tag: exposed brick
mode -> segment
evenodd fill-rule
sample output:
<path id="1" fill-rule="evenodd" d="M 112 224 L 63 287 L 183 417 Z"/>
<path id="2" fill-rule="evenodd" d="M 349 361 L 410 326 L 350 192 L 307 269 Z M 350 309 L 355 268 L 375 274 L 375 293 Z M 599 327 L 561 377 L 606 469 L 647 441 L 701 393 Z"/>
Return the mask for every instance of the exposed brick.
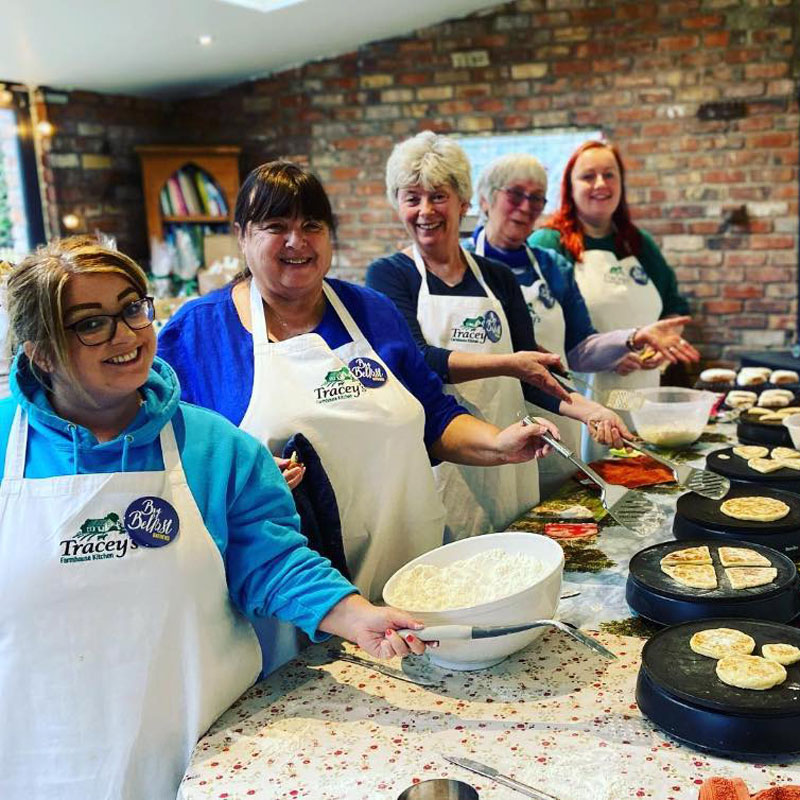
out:
<path id="1" fill-rule="evenodd" d="M 110 169 L 112 166 L 112 159 L 110 155 L 87 154 L 81 155 L 81 165 L 84 170 L 99 170 Z"/>
<path id="2" fill-rule="evenodd" d="M 515 80 L 535 79 L 544 77 L 548 71 L 548 64 L 543 62 L 531 62 L 533 63 L 518 64 L 511 66 L 511 77 Z"/>
<path id="3" fill-rule="evenodd" d="M 418 100 L 427 101 L 447 100 L 453 97 L 454 91 L 452 87 L 448 86 L 436 86 L 434 87 L 426 87 L 417 89 L 416 94 Z"/>

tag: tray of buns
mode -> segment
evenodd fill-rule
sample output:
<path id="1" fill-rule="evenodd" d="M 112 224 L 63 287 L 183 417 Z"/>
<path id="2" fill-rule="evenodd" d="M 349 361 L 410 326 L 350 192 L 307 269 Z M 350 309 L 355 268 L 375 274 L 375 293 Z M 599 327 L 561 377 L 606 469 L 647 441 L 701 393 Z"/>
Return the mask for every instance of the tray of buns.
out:
<path id="1" fill-rule="evenodd" d="M 638 707 L 652 722 L 676 738 L 704 751 L 719 753 L 728 758 L 780 758 L 800 751 L 797 728 L 800 723 L 800 630 L 783 624 L 761 620 L 734 618 L 719 618 L 711 620 L 696 620 L 669 627 L 654 635 L 644 646 L 636 693 Z"/>
<path id="2" fill-rule="evenodd" d="M 788 391 L 794 395 L 796 400 L 800 395 L 800 373 L 793 370 L 774 370 L 764 367 L 743 367 L 736 371 L 731 369 L 717 368 L 710 368 L 702 371 L 694 387 L 720 393 L 741 392 L 759 395 L 766 391 L 781 389 Z"/>
<path id="3" fill-rule="evenodd" d="M 731 616 L 789 622 L 800 613 L 799 579 L 795 564 L 790 558 L 766 546 L 734 541 L 727 543 L 712 539 L 662 542 L 639 551 L 631 558 L 626 588 L 626 600 L 635 613 L 659 624 L 670 625 L 694 619 Z"/>

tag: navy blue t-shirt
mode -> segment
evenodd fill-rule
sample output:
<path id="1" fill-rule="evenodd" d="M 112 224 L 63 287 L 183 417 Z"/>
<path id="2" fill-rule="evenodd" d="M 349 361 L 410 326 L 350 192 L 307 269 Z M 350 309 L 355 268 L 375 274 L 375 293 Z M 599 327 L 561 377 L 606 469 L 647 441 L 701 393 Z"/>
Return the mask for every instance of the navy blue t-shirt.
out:
<path id="1" fill-rule="evenodd" d="M 158 354 L 174 368 L 179 377 L 183 400 L 217 411 L 238 426 L 241 422 L 251 399 L 254 375 L 252 334 L 243 327 L 233 302 L 231 285 L 183 305 L 161 332 L 158 339 Z M 453 417 L 466 412 L 451 396 L 444 394 L 441 380 L 428 366 L 415 344 L 404 320 L 390 301 L 377 292 L 336 279 L 327 280 L 375 351 L 408 391 L 418 399 L 425 411 L 425 443 L 428 448 L 438 440 Z M 327 304 L 323 318 L 315 331 L 334 349 L 352 340 L 331 305 Z"/>

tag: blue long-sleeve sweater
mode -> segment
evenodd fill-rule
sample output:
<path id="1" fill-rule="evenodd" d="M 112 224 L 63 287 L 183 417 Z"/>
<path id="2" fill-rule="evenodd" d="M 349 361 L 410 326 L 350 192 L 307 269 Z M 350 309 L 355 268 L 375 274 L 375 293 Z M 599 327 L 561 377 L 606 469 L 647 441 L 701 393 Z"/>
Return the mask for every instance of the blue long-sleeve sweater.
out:
<path id="1" fill-rule="evenodd" d="M 21 354 L 14 362 L 10 377 L 12 397 L 0 401 L 0 480 L 4 469 L 4 456 L 17 405 L 27 412 L 29 425 L 25 478 L 46 478 L 60 475 L 133 471 L 156 471 L 164 469 L 159 437 L 160 430 L 171 420 L 189 487 L 208 530 L 223 558 L 230 596 L 237 607 L 251 619 L 272 615 L 294 623 L 316 641 L 327 638 L 317 630 L 322 619 L 340 599 L 358 590 L 306 545 L 290 492 L 271 455 L 261 444 L 215 413 L 179 401 L 181 391 L 173 369 L 156 357 L 147 382 L 141 390 L 145 401 L 133 422 L 117 438 L 100 444 L 88 429 L 70 423 L 55 414 L 45 391 L 31 373 L 27 358 Z"/>

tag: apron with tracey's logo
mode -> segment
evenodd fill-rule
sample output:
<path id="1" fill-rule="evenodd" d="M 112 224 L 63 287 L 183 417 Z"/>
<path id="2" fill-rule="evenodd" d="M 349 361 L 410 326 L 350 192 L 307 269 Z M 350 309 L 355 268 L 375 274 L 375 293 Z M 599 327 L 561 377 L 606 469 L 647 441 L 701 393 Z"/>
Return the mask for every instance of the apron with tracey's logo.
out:
<path id="1" fill-rule="evenodd" d="M 377 601 L 388 578 L 405 563 L 441 544 L 445 513 L 436 494 L 431 465 L 424 443 L 424 408 L 380 359 L 328 282 L 322 283 L 325 295 L 353 341 L 332 350 L 318 333 L 303 334 L 280 342 L 269 342 L 262 298 L 251 279 L 250 294 L 254 352 L 254 383 L 250 402 L 240 427 L 265 443 L 273 453 L 281 453 L 285 442 L 298 430 L 312 443 L 328 475 L 339 507 L 345 557 L 355 584 L 368 599 Z M 284 623 L 274 627 L 283 638 L 283 649 L 275 654 L 266 668 L 275 668 L 297 653 L 291 627 Z M 263 643 L 270 632 L 256 626 Z"/>
<path id="2" fill-rule="evenodd" d="M 210 536 L 187 483 L 170 423 L 160 434 L 165 471 L 70 475 L 39 479 L 24 479 L 28 427 L 25 414 L 18 408 L 5 455 L 5 468 L 0 494 L 0 797 L 44 800 L 173 799 L 196 741 L 257 677 L 260 664 L 258 644 L 251 625 L 231 605 L 221 553 Z M 136 547 L 124 525 L 155 530 L 161 514 L 125 515 L 130 505 L 150 498 L 174 520 L 177 536 L 163 547 Z"/>
<path id="3" fill-rule="evenodd" d="M 575 263 L 575 279 L 584 298 L 594 327 L 600 334 L 626 327 L 641 327 L 656 322 L 660 317 L 663 307 L 662 301 L 657 289 L 635 256 L 618 259 L 614 253 L 604 250 L 586 250 L 580 261 Z M 593 397 L 602 403 L 606 400 L 609 392 L 615 389 L 632 390 L 659 386 L 661 372 L 655 370 L 638 370 L 624 377 L 612 371 L 596 373 L 583 376 L 594 385 Z M 585 435 L 584 454 L 592 459 L 605 457 L 608 449 L 591 441 Z M 630 415 L 622 413 L 626 423 L 630 423 Z"/>
<path id="4" fill-rule="evenodd" d="M 568 365 L 565 348 L 566 334 L 566 325 L 562 307 L 551 291 L 530 247 L 525 244 L 525 249 L 536 278 L 530 286 L 521 285 L 520 288 L 531 316 L 537 345 L 560 356 L 564 366 Z M 562 484 L 567 477 L 575 472 L 574 466 L 556 452 L 538 461 L 539 483 L 542 496 L 547 497 Z M 559 429 L 562 442 L 576 453 L 580 451 L 582 426 L 580 422 L 548 411 L 526 402 L 530 414 L 545 418 L 555 423 Z M 478 233 L 475 250 L 478 255 L 485 256 L 485 228 Z"/>
<path id="5" fill-rule="evenodd" d="M 445 508 L 447 525 L 446 539 L 455 540 L 488 532 L 505 530 L 507 525 L 539 502 L 537 462 L 490 467 L 470 466 L 443 463 L 435 468 L 437 483 Z M 413 259 L 421 278 L 417 314 L 423 336 L 429 344 L 455 351 L 492 354 L 511 354 L 513 350 L 507 319 L 501 304 L 488 287 L 473 256 L 462 250 L 468 265 L 487 295 L 470 297 L 431 294 L 427 282 L 427 269 L 416 246 Z M 519 379 L 507 377 L 493 377 L 446 385 L 445 389 L 476 417 L 502 428 L 518 421 L 526 409 Z"/>

